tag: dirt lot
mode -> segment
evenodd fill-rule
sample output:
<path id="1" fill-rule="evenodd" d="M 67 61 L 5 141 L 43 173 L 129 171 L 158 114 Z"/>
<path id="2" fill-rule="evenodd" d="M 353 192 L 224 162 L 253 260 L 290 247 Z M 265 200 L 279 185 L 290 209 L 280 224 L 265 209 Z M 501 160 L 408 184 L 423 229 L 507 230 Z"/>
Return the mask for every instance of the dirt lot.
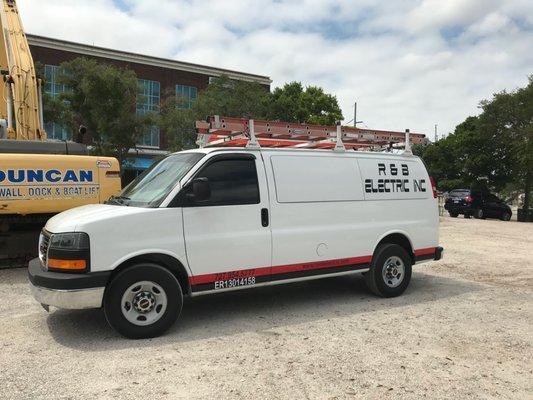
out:
<path id="1" fill-rule="evenodd" d="M 165 337 L 142 341 L 129 341 L 117 336 L 107 325 L 101 311 L 53 311 L 48 315 L 30 296 L 24 270 L 0 270 L 0 399 L 56 398 L 235 398 L 340 399 L 349 398 L 454 399 L 533 398 L 533 225 L 510 222 L 443 218 L 441 225 L 442 245 L 446 248 L 444 261 L 416 266 L 411 286 L 403 296 L 395 299 L 380 299 L 368 294 L 360 277 L 339 278 L 209 296 L 186 301 L 181 321 Z"/>

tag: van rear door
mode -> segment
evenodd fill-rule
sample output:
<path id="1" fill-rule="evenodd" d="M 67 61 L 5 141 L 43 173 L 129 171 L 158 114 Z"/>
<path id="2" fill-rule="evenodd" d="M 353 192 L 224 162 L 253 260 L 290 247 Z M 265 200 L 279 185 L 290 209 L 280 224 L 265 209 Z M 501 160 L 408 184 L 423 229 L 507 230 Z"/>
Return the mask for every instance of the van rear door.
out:
<path id="1" fill-rule="evenodd" d="M 254 154 L 248 153 L 218 154 L 210 157 L 192 179 L 207 178 L 211 192 L 210 198 L 203 202 L 183 207 L 183 220 L 187 259 L 192 272 L 191 284 L 193 292 L 224 289 L 253 285 L 267 279 L 270 273 L 271 261 L 271 235 L 269 219 L 269 201 L 263 161 L 259 152 Z"/>

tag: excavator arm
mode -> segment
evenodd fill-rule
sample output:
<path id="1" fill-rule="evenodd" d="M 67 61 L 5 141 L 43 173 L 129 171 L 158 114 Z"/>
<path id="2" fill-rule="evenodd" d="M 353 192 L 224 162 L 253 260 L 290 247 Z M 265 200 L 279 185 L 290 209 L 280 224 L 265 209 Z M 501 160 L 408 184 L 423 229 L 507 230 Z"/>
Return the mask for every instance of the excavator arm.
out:
<path id="1" fill-rule="evenodd" d="M 41 82 L 36 76 L 34 64 L 15 0 L 2 0 L 0 11 L 0 70 L 3 80 L 2 100 L 0 98 L 0 130 L 5 131 L 3 138 L 19 140 L 46 140 L 46 133 L 43 127 L 42 100 Z"/>

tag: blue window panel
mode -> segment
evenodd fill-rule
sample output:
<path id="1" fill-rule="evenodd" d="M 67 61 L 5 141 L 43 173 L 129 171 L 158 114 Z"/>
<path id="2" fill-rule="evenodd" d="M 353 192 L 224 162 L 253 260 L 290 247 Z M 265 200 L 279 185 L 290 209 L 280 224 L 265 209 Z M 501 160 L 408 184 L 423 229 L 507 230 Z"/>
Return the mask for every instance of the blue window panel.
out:
<path id="1" fill-rule="evenodd" d="M 69 90 L 67 85 L 61 84 L 57 82 L 57 75 L 59 74 L 60 68 L 59 66 L 51 65 L 45 65 L 45 81 L 46 79 L 45 88 L 45 92 L 54 97 L 58 96 L 60 94 Z"/>
<path id="2" fill-rule="evenodd" d="M 44 92 L 54 98 L 60 95 L 60 94 L 69 90 L 68 86 L 57 82 L 57 76 L 60 70 L 59 66 L 45 64 L 44 69 L 45 79 Z M 64 140 L 68 140 L 71 136 L 70 130 L 56 123 L 46 122 L 45 120 L 45 129 L 49 139 Z"/>
<path id="3" fill-rule="evenodd" d="M 137 109 L 140 114 L 144 114 L 151 111 L 155 112 L 159 112 L 160 96 L 160 83 L 156 81 L 147 80 L 143 79 L 138 79 L 137 105 Z"/>
<path id="4" fill-rule="evenodd" d="M 136 111 L 138 115 L 144 115 L 150 112 L 159 112 L 160 102 L 160 82 L 143 79 L 138 79 L 138 85 L 137 98 Z M 139 140 L 138 146 L 160 147 L 160 133 L 159 128 L 155 126 L 150 126 L 146 132 L 145 131 Z"/>
<path id="5" fill-rule="evenodd" d="M 143 134 L 140 139 L 138 145 L 142 146 L 153 147 L 159 147 L 160 145 L 160 132 L 158 127 L 153 126 L 147 129 L 149 130 Z"/>
<path id="6" fill-rule="evenodd" d="M 55 123 L 45 123 L 45 130 L 47 134 L 48 139 L 62 140 L 62 141 L 70 139 L 71 135 L 70 136 L 70 131 L 59 124 Z"/>
<path id="7" fill-rule="evenodd" d="M 197 88 L 192 86 L 180 85 L 176 85 L 176 90 L 177 107 L 182 109 L 186 109 L 191 108 L 193 104 L 197 98 Z"/>

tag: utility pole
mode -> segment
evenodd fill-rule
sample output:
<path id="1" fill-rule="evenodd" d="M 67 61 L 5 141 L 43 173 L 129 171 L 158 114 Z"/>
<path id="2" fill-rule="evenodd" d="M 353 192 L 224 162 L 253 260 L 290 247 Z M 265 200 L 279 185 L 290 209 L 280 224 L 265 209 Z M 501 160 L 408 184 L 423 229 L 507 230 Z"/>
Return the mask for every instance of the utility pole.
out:
<path id="1" fill-rule="evenodd" d="M 354 105 L 354 113 L 353 126 L 356 127 L 358 123 L 362 123 L 365 121 L 358 121 L 357 118 L 357 102 L 355 102 Z M 349 121 L 345 124 L 348 124 L 352 121 Z"/>
<path id="2" fill-rule="evenodd" d="M 437 142 L 438 140 L 437 128 L 438 126 L 436 123 L 434 126 L 434 142 Z"/>

